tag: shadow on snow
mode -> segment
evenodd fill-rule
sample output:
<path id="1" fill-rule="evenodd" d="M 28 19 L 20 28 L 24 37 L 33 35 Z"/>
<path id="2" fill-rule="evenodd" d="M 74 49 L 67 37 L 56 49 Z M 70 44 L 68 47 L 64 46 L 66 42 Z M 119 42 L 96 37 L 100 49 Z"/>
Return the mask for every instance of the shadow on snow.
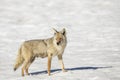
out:
<path id="1" fill-rule="evenodd" d="M 70 68 L 66 68 L 67 71 L 71 71 L 84 70 L 94 70 L 107 68 L 113 68 L 110 66 L 106 67 L 80 67 Z M 47 74 L 47 70 L 42 71 L 34 72 L 33 72 L 29 74 L 33 75 L 46 74 Z M 51 73 L 59 71 L 61 71 L 61 69 L 53 69 L 52 68 Z"/>

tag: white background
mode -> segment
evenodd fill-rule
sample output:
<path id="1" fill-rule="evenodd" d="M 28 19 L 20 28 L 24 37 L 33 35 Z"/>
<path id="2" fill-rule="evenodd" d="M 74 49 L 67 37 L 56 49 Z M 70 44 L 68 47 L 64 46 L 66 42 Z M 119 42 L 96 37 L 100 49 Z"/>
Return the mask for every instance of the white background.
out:
<path id="1" fill-rule="evenodd" d="M 3 80 L 120 80 L 120 0 L 0 0 L 0 79 Z M 33 75 L 29 76 L 21 77 L 21 66 L 15 73 L 13 70 L 13 65 L 15 61 L 17 54 L 18 49 L 20 45 L 23 41 L 33 39 L 42 39 L 52 37 L 53 35 L 52 27 L 53 27 L 60 31 L 62 28 L 66 28 L 67 32 L 68 42 L 68 44 L 64 53 L 64 60 L 65 66 L 68 71 L 68 72 L 63 73 L 63 72 L 59 70 L 60 66 L 58 62 L 57 57 L 54 57 L 52 63 L 52 71 L 51 76 L 48 76 L 46 72 L 47 66 L 47 58 L 43 59 L 39 58 L 36 59 L 30 67 L 29 72 Z"/>

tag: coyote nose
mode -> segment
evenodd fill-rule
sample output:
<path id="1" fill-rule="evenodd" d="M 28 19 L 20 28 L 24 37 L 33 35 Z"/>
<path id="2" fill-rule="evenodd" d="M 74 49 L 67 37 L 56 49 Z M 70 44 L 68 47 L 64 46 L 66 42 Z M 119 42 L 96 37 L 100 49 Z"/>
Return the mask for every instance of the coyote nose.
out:
<path id="1" fill-rule="evenodd" d="M 59 45 L 58 41 L 57 44 L 58 45 Z"/>
<path id="2" fill-rule="evenodd" d="M 59 45 L 61 41 L 59 41 L 58 40 L 57 45 Z"/>

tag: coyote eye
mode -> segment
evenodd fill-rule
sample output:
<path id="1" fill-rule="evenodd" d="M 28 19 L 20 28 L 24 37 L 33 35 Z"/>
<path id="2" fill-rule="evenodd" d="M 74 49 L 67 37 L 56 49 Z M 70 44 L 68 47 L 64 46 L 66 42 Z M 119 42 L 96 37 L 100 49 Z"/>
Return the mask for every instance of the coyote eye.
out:
<path id="1" fill-rule="evenodd" d="M 62 38 L 59 38 L 59 40 L 62 40 Z"/>

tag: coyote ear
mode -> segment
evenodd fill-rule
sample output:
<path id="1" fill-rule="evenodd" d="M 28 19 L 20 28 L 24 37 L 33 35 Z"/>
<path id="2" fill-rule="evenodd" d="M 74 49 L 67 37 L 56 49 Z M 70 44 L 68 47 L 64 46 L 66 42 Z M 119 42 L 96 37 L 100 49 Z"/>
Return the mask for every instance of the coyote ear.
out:
<path id="1" fill-rule="evenodd" d="M 52 28 L 54 32 L 54 34 L 58 33 L 58 31 L 54 28 Z"/>
<path id="2" fill-rule="evenodd" d="M 63 28 L 62 33 L 64 36 L 66 34 L 66 30 L 67 29 Z"/>

